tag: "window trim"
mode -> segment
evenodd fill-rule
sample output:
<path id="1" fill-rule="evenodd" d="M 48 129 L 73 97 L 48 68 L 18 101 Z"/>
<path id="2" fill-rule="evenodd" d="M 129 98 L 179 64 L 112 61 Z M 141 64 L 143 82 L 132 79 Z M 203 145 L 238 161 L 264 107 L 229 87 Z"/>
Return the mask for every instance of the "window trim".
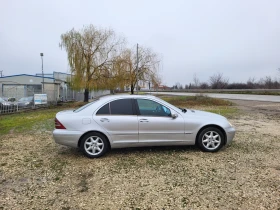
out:
<path id="1" fill-rule="evenodd" d="M 134 115 L 140 116 L 140 111 L 138 106 L 137 99 L 133 98 L 131 99 L 132 101 L 133 107 L 133 111 Z"/>
<path id="2" fill-rule="evenodd" d="M 107 104 L 109 104 L 109 115 L 113 115 L 111 113 L 111 101 Z"/>

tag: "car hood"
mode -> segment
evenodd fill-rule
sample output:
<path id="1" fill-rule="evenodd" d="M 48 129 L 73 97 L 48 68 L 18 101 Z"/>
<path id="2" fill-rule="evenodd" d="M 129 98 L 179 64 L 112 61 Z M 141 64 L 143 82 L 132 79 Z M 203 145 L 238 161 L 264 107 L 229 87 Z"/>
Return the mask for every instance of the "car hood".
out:
<path id="1" fill-rule="evenodd" d="M 226 118 L 218 114 L 213 113 L 204 111 L 196 110 L 189 110 L 189 108 L 185 114 L 184 112 L 184 117 L 188 117 L 186 116 L 191 115 L 203 118 L 209 118 L 214 119 L 212 118 L 219 119 L 224 119 L 222 120 L 226 119 Z"/>

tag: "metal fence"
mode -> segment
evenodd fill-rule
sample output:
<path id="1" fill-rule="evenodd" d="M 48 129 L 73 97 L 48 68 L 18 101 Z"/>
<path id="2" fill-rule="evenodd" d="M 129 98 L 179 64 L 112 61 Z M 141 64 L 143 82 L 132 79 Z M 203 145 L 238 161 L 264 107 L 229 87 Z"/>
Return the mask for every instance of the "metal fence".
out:
<path id="1" fill-rule="evenodd" d="M 25 88 L 25 89 L 17 87 L 12 87 L 2 92 L 2 95 L 0 95 L 0 114 L 6 114 L 24 111 L 25 110 L 34 110 L 39 108 L 48 107 L 52 105 L 58 105 L 58 103 L 70 101 L 84 101 L 84 93 L 82 92 L 72 91 L 71 89 L 65 90 L 51 90 L 45 89 L 44 92 L 47 96 L 47 104 L 34 104 L 34 94 L 42 94 L 41 90 L 33 88 Z M 110 93 L 110 91 L 107 90 L 103 91 L 92 91 L 89 95 L 89 99 L 103 95 L 106 95 Z M 25 99 L 33 97 L 32 101 L 25 101 Z"/>
<path id="2" fill-rule="evenodd" d="M 18 112 L 29 110 L 33 110 L 41 108 L 49 107 L 50 105 L 50 103 L 38 105 L 35 105 L 34 102 L 33 102 L 29 104 L 19 104 L 18 102 L 14 103 L 10 103 L 6 102 L 2 103 L 1 101 L 0 106 L 0 115 L 3 114 L 8 114 Z"/>

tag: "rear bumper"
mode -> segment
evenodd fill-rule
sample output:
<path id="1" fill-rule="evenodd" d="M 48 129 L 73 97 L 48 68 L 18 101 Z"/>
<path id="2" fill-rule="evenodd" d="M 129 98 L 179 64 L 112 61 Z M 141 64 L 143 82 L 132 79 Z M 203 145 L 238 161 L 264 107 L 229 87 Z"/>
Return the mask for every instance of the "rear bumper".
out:
<path id="1" fill-rule="evenodd" d="M 235 135 L 235 131 L 236 132 L 234 127 L 230 127 L 230 128 L 226 130 L 227 140 L 226 145 L 230 144 L 232 141 Z"/>
<path id="2" fill-rule="evenodd" d="M 78 142 L 83 133 L 78 131 L 71 131 L 63 129 L 56 129 L 53 131 L 53 135 L 54 141 L 58 144 L 59 144 L 71 147 L 78 147 Z"/>

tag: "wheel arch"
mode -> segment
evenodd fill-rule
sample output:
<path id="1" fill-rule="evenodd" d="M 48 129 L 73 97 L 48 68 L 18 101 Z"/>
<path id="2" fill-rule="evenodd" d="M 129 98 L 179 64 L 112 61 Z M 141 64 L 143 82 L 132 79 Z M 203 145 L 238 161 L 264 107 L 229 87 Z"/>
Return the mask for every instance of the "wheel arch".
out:
<path id="1" fill-rule="evenodd" d="M 197 144 L 198 138 L 200 134 L 205 128 L 212 127 L 219 129 L 223 134 L 225 139 L 224 140 L 224 145 L 226 145 L 227 141 L 227 136 L 225 131 L 221 126 L 214 124 L 209 124 L 207 125 L 206 125 L 200 128 L 198 132 L 197 133 L 195 141 L 196 146 Z"/>
<path id="2" fill-rule="evenodd" d="M 80 147 L 81 141 L 85 135 L 89 134 L 89 133 L 93 132 L 101 134 L 105 136 L 109 144 L 109 148 L 111 149 L 111 143 L 108 137 L 105 133 L 99 131 L 93 130 L 91 130 L 86 132 L 79 138 L 78 145 L 79 149 Z"/>

